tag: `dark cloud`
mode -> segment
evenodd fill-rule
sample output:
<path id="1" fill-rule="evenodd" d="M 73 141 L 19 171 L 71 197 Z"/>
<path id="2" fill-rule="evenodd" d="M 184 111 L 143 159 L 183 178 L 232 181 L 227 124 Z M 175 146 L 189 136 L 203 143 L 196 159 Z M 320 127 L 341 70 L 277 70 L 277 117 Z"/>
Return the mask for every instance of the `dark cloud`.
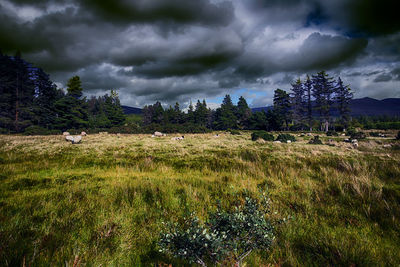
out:
<path id="1" fill-rule="evenodd" d="M 186 102 L 193 98 L 213 97 L 244 88 L 267 94 L 257 98 L 254 103 L 260 104 L 271 100 L 271 92 L 278 87 L 286 89 L 294 79 L 323 69 L 336 75 L 344 74 L 359 96 L 372 95 L 389 95 L 391 87 L 394 96 L 400 77 L 400 23 L 393 0 L 337 0 L 333 1 L 317 0 L 196 0 L 144 0 L 130 1 L 126 0 L 106 1 L 84 0 L 1 0 L 0 6 L 0 40 L 0 49 L 10 55 L 20 50 L 24 58 L 45 69 L 55 81 L 64 85 L 70 76 L 80 75 L 87 93 L 99 94 L 112 88 L 119 89 L 123 104 L 142 105 L 157 100 L 173 103 L 178 100 Z M 373 91 L 377 88 L 383 88 L 382 93 Z"/>

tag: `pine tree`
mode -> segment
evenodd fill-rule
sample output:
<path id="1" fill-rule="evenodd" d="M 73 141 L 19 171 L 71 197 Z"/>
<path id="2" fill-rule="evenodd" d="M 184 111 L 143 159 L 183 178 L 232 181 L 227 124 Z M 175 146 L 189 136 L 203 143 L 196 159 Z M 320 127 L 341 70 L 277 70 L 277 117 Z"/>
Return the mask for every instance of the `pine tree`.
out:
<path id="1" fill-rule="evenodd" d="M 333 103 L 333 99 L 334 89 L 333 82 L 331 77 L 323 71 L 322 71 L 314 75 L 312 80 L 313 84 L 313 95 L 315 99 L 315 109 L 319 111 L 320 119 L 323 124 L 322 124 L 325 131 L 329 131 L 330 113 Z"/>
<path id="2" fill-rule="evenodd" d="M 335 99 L 341 120 L 343 123 L 346 128 L 347 128 L 350 117 L 350 101 L 353 97 L 353 94 L 348 86 L 343 85 L 343 83 L 340 77 L 339 77 L 335 87 L 335 92 L 336 96 Z"/>
<path id="3" fill-rule="evenodd" d="M 188 108 L 187 117 L 186 121 L 189 123 L 195 123 L 194 106 L 193 108 L 192 102 L 190 99 L 190 103 Z"/>
<path id="4" fill-rule="evenodd" d="M 208 118 L 208 111 L 207 106 L 205 100 L 202 101 L 204 102 L 200 102 L 200 100 L 198 100 L 196 106 L 194 113 L 195 119 L 195 123 L 202 126 L 206 126 Z"/>
<path id="5" fill-rule="evenodd" d="M 237 106 L 237 113 L 236 115 L 238 119 L 238 123 L 240 128 L 248 128 L 249 124 L 249 120 L 252 114 L 251 110 L 248 105 L 246 99 L 242 96 L 240 96 Z"/>
<path id="6" fill-rule="evenodd" d="M 282 122 L 279 124 L 285 124 L 285 128 L 288 129 L 289 127 L 289 122 L 291 118 L 290 109 L 290 98 L 289 94 L 285 91 L 280 89 L 276 89 L 274 92 L 273 107 L 275 114 L 277 114 L 280 122 Z"/>
<path id="7" fill-rule="evenodd" d="M 183 117 L 182 111 L 180 110 L 180 106 L 178 102 L 176 102 L 174 108 L 174 112 L 173 123 L 177 124 L 182 123 Z"/>
<path id="8" fill-rule="evenodd" d="M 296 82 L 292 84 L 292 90 L 291 105 L 294 123 L 302 126 L 304 123 L 306 110 L 305 109 L 305 88 L 299 78 Z"/>
<path id="9" fill-rule="evenodd" d="M 215 128 L 221 130 L 232 129 L 237 128 L 237 118 L 235 114 L 235 107 L 232 102 L 230 95 L 226 95 L 222 102 L 221 107 L 216 110 L 215 119 Z"/>
<path id="10" fill-rule="evenodd" d="M 67 88 L 68 94 L 69 95 L 73 97 L 78 98 L 82 97 L 82 92 L 83 90 L 81 86 L 81 81 L 79 76 L 72 76 L 74 77 L 70 78 L 67 84 Z"/>
<path id="11" fill-rule="evenodd" d="M 106 95 L 105 97 L 105 101 L 104 106 L 106 115 L 109 121 L 111 122 L 112 126 L 118 126 L 122 125 L 125 121 L 125 116 L 123 112 L 117 92 L 115 90 L 111 90 L 110 95 L 110 96 Z"/>
<path id="12" fill-rule="evenodd" d="M 307 78 L 304 84 L 305 94 L 305 100 L 306 118 L 310 131 L 312 131 L 312 123 L 313 119 L 312 112 L 312 82 L 308 74 L 307 77 Z"/>

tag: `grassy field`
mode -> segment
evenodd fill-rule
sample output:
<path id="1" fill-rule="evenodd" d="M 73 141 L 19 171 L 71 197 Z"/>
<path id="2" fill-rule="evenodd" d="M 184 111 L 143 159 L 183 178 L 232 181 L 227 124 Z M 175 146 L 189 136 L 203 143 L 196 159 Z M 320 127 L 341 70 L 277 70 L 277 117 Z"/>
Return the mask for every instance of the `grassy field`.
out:
<path id="1" fill-rule="evenodd" d="M 214 207 L 217 200 L 229 206 L 244 189 L 255 194 L 259 189 L 268 188 L 273 210 L 280 216 L 293 216 L 291 220 L 277 229 L 277 239 L 272 249 L 252 254 L 247 261 L 247 266 L 400 266 L 400 151 L 398 141 L 380 138 L 363 140 L 357 149 L 335 137 L 335 146 L 306 144 L 310 137 L 297 137 L 300 141 L 290 144 L 263 143 L 250 141 L 250 132 L 239 135 L 222 134 L 218 139 L 212 134 L 185 135 L 184 141 L 172 141 L 170 137 L 152 138 L 148 135 L 88 135 L 79 146 L 67 143 L 62 136 L 0 136 L 0 266 L 63 266 L 83 265 L 88 266 L 152 266 L 156 263 L 172 263 L 174 267 L 182 264 L 159 253 L 157 244 L 163 221 L 171 221 L 182 216 L 189 210 L 203 217 Z M 393 147 L 383 147 L 390 142 Z"/>

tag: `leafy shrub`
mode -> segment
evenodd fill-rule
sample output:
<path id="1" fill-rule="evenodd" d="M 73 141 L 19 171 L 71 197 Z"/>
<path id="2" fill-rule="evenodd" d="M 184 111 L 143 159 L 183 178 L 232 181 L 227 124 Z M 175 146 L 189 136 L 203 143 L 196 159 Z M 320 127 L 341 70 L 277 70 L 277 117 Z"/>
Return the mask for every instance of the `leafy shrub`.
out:
<path id="1" fill-rule="evenodd" d="M 274 140 L 274 136 L 271 134 L 265 131 L 255 131 L 257 132 L 253 132 L 251 136 L 252 141 L 255 141 L 259 139 L 262 139 L 266 141 L 272 141 Z"/>
<path id="2" fill-rule="evenodd" d="M 309 141 L 309 144 L 322 144 L 322 141 L 320 140 L 318 135 L 317 134 L 314 138 Z"/>
<path id="3" fill-rule="evenodd" d="M 240 131 L 236 130 L 230 130 L 230 134 L 233 135 L 241 135 Z"/>
<path id="4" fill-rule="evenodd" d="M 296 140 L 294 136 L 289 134 L 279 134 L 277 138 L 276 137 L 276 141 L 279 141 L 284 142 L 286 143 L 289 139 L 291 142 L 295 142 Z"/>
<path id="5" fill-rule="evenodd" d="M 363 132 L 357 132 L 353 133 L 351 136 L 350 135 L 351 139 L 355 139 L 359 140 L 364 139 L 366 138 L 366 134 Z"/>
<path id="6" fill-rule="evenodd" d="M 188 218 L 184 219 L 183 224 L 170 224 L 166 232 L 161 233 L 161 237 L 159 242 L 160 252 L 166 253 L 178 258 L 186 260 L 190 263 L 196 263 L 206 267 L 207 264 L 216 265 L 224 265 L 230 263 L 234 266 L 240 266 L 243 259 L 249 255 L 252 251 L 260 249 L 265 250 L 269 249 L 274 239 L 274 223 L 265 217 L 270 212 L 269 205 L 269 199 L 265 199 L 265 194 L 262 203 L 258 203 L 254 198 L 246 197 L 245 203 L 237 206 L 232 210 L 225 210 L 220 207 L 209 215 L 209 219 L 206 223 L 201 223 L 198 217 L 193 214 Z"/>
<path id="7" fill-rule="evenodd" d="M 339 134 L 335 131 L 330 130 L 325 134 L 328 136 L 338 136 Z"/>
<path id="8" fill-rule="evenodd" d="M 343 131 L 345 128 L 343 125 L 339 124 L 338 124 L 334 126 L 334 130 L 337 132 L 343 132 Z"/>
<path id="9" fill-rule="evenodd" d="M 51 130 L 38 126 L 33 125 L 28 127 L 24 129 L 24 135 L 46 135 L 58 134 L 62 133 L 58 130 Z"/>

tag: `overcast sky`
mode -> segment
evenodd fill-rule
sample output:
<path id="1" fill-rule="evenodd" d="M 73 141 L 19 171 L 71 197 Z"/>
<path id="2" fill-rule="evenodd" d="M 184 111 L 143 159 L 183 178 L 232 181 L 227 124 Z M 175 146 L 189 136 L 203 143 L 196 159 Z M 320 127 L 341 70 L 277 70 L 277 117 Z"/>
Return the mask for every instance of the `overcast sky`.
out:
<path id="1" fill-rule="evenodd" d="M 122 104 L 139 107 L 159 101 L 166 104 L 171 104 L 177 101 L 184 105 L 190 101 L 205 98 L 212 107 L 220 102 L 225 94 L 231 94 L 235 100 L 242 94 L 252 107 L 269 105 L 275 88 L 289 90 L 291 81 L 325 69 L 332 77 L 340 76 L 355 91 L 355 97 L 372 97 L 377 98 L 400 97 L 400 22 L 396 0 L 187 0 L 117 0 L 107 1 L 85 0 L 0 0 L 0 47 L 4 53 L 13 54 L 20 49 L 22 57 L 47 71 L 59 87 L 63 87 L 71 76 L 80 75 L 86 95 L 97 95 L 111 89 L 118 89 Z"/>

